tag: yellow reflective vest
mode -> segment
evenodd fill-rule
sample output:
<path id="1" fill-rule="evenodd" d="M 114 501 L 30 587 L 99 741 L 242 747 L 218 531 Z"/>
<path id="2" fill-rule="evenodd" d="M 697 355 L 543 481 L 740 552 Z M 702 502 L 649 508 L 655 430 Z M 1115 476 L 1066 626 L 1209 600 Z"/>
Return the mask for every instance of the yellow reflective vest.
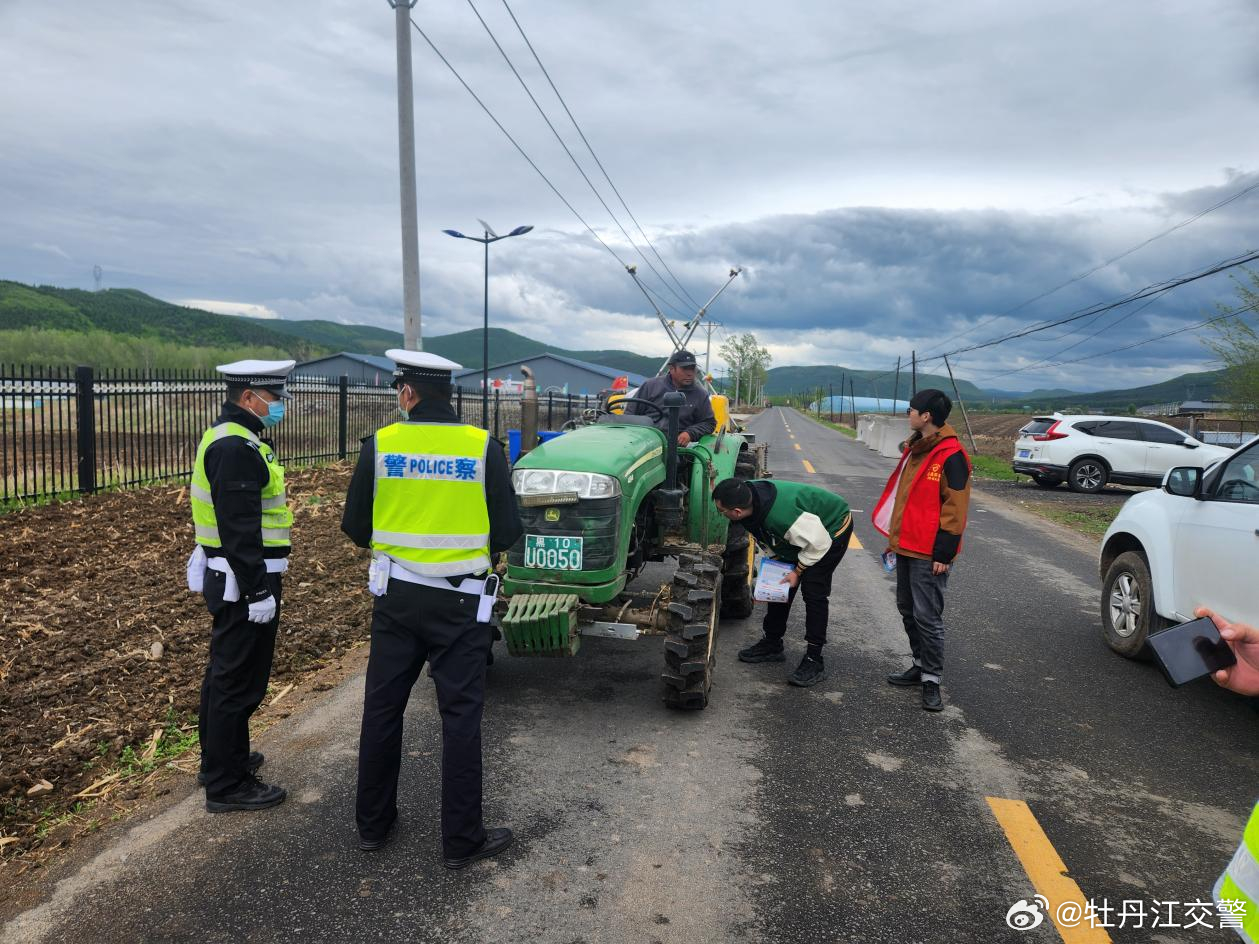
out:
<path id="1" fill-rule="evenodd" d="M 462 424 L 435 424 L 404 421 L 383 428 L 376 433 L 371 547 L 406 569 L 425 577 L 443 577 L 481 573 L 491 566 L 489 543 L 489 512 L 485 493 L 486 463 L 489 435 L 485 430 Z"/>
<path id="2" fill-rule="evenodd" d="M 190 486 L 190 500 L 197 543 L 208 548 L 221 548 L 222 544 L 204 460 L 206 451 L 211 444 L 228 436 L 237 436 L 248 440 L 256 445 L 267 466 L 269 478 L 262 490 L 261 538 L 264 547 L 291 547 L 291 531 L 293 516 L 287 505 L 283 468 L 276 459 L 273 450 L 248 428 L 240 424 L 227 422 L 209 428 L 202 437 L 197 453 Z"/>
<path id="3" fill-rule="evenodd" d="M 1252 944 L 1259 941 L 1259 805 L 1255 806 L 1245 828 L 1242 841 L 1228 866 L 1215 885 L 1213 894 L 1217 907 L 1218 927 L 1235 929 L 1241 939 Z"/>

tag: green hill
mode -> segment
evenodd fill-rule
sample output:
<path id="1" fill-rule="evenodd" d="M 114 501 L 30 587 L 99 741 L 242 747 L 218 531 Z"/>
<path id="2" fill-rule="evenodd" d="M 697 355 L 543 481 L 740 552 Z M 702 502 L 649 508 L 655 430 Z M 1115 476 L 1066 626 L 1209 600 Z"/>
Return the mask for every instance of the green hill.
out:
<path id="1" fill-rule="evenodd" d="M 897 378 L 880 371 L 851 370 L 840 366 L 818 365 L 814 366 L 785 366 L 771 368 L 768 372 L 765 391 L 768 396 L 779 396 L 793 393 L 813 395 L 819 388 L 828 396 L 832 384 L 837 397 L 840 392 L 842 383 L 847 388 L 847 378 L 852 378 L 852 393 L 859 397 L 866 396 L 892 399 Z M 934 387 L 948 391 L 952 389 L 948 377 L 919 373 L 918 389 Z M 958 386 L 964 398 L 977 400 L 986 398 L 984 393 L 970 381 L 958 380 Z M 906 400 L 912 385 L 909 370 L 901 370 L 899 386 L 899 397 Z"/>
<path id="2" fill-rule="evenodd" d="M 382 355 L 387 349 L 402 346 L 402 333 L 383 328 L 318 320 L 266 320 L 215 313 L 165 302 L 134 289 L 111 289 L 99 292 L 26 285 L 0 279 L 0 361 L 64 365 L 87 364 L 104 367 L 155 367 L 204 368 L 219 362 L 250 356 L 292 357 L 300 361 L 340 351 Z M 666 355 L 649 356 L 621 350 L 573 351 L 539 342 L 503 328 L 489 329 L 490 364 L 499 364 L 546 352 L 653 376 Z M 425 336 L 424 348 L 473 368 L 482 366 L 482 331 L 475 329 L 449 334 Z"/>

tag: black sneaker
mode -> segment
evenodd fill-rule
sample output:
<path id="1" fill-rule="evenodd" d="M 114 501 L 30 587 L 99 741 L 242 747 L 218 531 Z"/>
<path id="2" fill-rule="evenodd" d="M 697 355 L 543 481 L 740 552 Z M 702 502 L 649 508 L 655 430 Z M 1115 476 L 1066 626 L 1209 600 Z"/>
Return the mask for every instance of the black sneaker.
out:
<path id="1" fill-rule="evenodd" d="M 825 679 L 826 675 L 824 663 L 821 657 L 813 657 L 805 655 L 797 668 L 788 678 L 789 683 L 796 686 L 806 687 L 811 686 Z"/>
<path id="2" fill-rule="evenodd" d="M 916 665 L 911 665 L 912 666 L 900 673 L 889 675 L 886 679 L 889 684 L 903 687 L 918 686 L 922 680 L 922 675 L 921 668 Z"/>
<path id="3" fill-rule="evenodd" d="M 468 856 L 457 858 L 445 857 L 443 861 L 446 868 L 453 870 L 462 869 L 475 862 L 498 854 L 510 846 L 514 838 L 512 831 L 508 828 L 495 828 L 487 831 L 485 840 L 480 847 Z"/>
<path id="4" fill-rule="evenodd" d="M 221 813 L 235 811 L 253 811 L 266 809 L 280 804 L 286 799 L 287 793 L 283 788 L 266 784 L 251 775 L 235 790 L 216 798 L 207 797 L 205 802 L 207 813 Z"/>
<path id="5" fill-rule="evenodd" d="M 939 683 L 935 682 L 927 681 L 922 683 L 922 706 L 924 710 L 936 712 L 942 711 L 944 706 L 941 696 Z"/>
<path id="6" fill-rule="evenodd" d="M 265 761 L 264 754 L 254 751 L 249 754 L 247 762 L 247 772 L 251 775 L 255 774 Z M 197 776 L 197 784 L 204 787 L 206 782 L 206 776 L 204 770 L 200 770 Z"/>
<path id="7" fill-rule="evenodd" d="M 767 637 L 763 637 L 756 643 L 738 651 L 738 660 L 749 663 L 778 662 L 785 661 L 782 640 L 772 640 Z"/>

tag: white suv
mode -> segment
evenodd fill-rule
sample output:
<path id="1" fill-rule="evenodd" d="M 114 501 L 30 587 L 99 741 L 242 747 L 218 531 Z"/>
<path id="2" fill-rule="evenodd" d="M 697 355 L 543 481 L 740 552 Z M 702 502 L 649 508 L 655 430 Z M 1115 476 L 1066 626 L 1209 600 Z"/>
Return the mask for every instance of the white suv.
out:
<path id="1" fill-rule="evenodd" d="M 1230 454 L 1228 449 L 1203 443 L 1164 423 L 1132 417 L 1083 415 L 1067 416 L 1056 413 L 1048 417 L 1036 417 L 1020 430 L 1012 463 L 1014 472 L 1030 475 L 1038 486 L 1052 488 L 1066 481 L 1072 490 L 1085 493 L 1097 492 L 1107 484 L 1158 485 L 1167 471 L 1174 467 L 1189 466 L 1203 468 Z"/>
<path id="2" fill-rule="evenodd" d="M 1190 618 L 1196 606 L 1207 606 L 1230 619 L 1259 626 L 1259 595 L 1255 591 L 1255 565 L 1259 558 L 1259 439 L 1254 439 L 1206 471 L 1193 467 L 1175 468 L 1166 475 L 1162 489 L 1140 493 L 1127 500 L 1104 537 L 1099 565 L 1102 578 L 1101 613 L 1104 639 L 1116 652 L 1132 658 L 1141 654 L 1150 633 Z"/>

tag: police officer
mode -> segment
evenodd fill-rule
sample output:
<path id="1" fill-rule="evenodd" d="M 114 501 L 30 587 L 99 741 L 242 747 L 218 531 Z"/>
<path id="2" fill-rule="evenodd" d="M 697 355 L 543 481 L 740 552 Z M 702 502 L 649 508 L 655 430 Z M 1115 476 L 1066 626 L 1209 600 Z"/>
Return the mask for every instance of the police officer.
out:
<path id="1" fill-rule="evenodd" d="M 342 529 L 357 545 L 374 551 L 368 585 L 375 596 L 360 741 L 356 817 L 361 849 L 371 852 L 386 845 L 395 830 L 404 709 L 425 662 L 429 663 L 442 723 L 442 793 L 441 828 L 444 865 L 455 870 L 500 852 L 513 842 L 510 828 L 485 829 L 482 818 L 481 724 L 487 658 L 492 644 L 489 610 L 498 580 L 490 575 L 492 555 L 507 550 L 523 534 L 504 450 L 484 430 L 462 423 L 450 405 L 451 373 L 461 365 L 431 354 L 394 349 L 386 353 L 397 365 L 394 373 L 401 419 L 364 441 L 347 496 Z"/>
<path id="2" fill-rule="evenodd" d="M 249 720 L 264 698 L 270 675 L 281 600 L 281 575 L 287 570 L 292 514 L 287 505 L 283 470 L 264 432 L 282 420 L 289 397 L 284 386 L 295 361 L 246 360 L 217 367 L 227 382 L 227 398 L 216 421 L 204 434 L 198 448 L 189 492 L 197 547 L 188 565 L 189 588 L 202 591 L 213 621 L 208 664 L 202 686 L 199 725 L 202 768 L 197 780 L 206 787 L 206 809 L 212 813 L 266 809 L 285 801 L 286 791 L 256 778 L 264 755 L 250 751 Z"/>

